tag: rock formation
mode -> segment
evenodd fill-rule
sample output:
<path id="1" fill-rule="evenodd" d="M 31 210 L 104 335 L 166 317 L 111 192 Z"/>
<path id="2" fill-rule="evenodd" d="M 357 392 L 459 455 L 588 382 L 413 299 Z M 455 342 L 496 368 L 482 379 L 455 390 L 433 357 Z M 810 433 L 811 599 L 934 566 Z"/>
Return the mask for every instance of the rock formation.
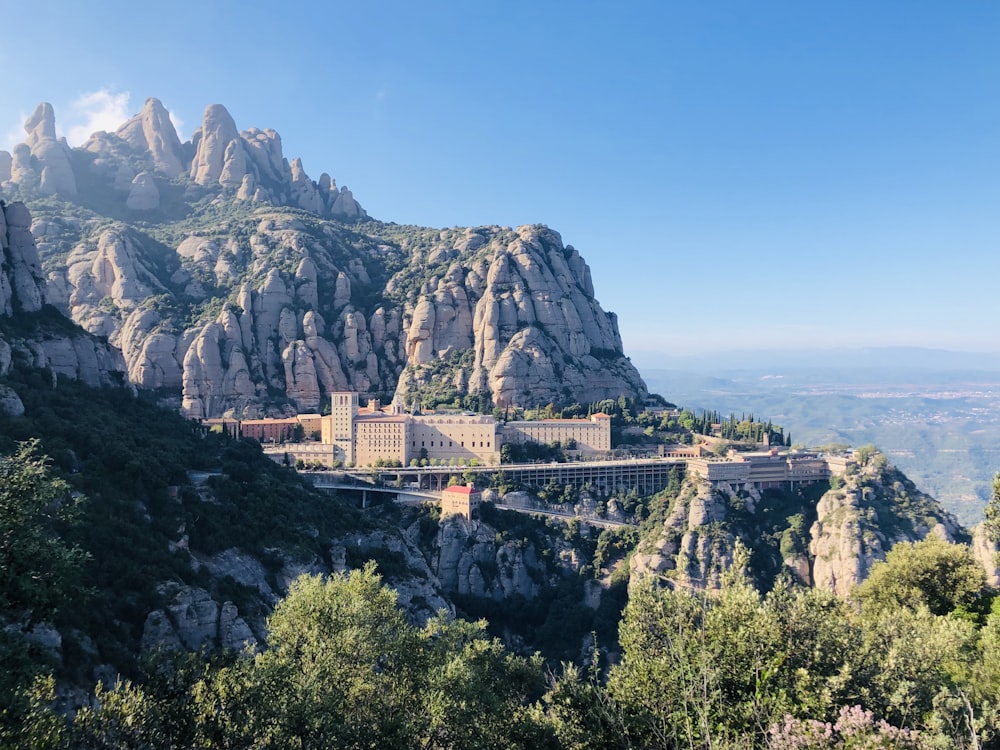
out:
<path id="1" fill-rule="evenodd" d="M 19 317 L 21 328 L 32 332 L 4 337 L 0 333 L 0 375 L 6 375 L 17 362 L 31 367 L 48 368 L 54 373 L 78 379 L 93 385 L 116 382 L 124 367 L 121 353 L 77 329 L 67 320 L 60 320 L 58 316 L 41 317 L 46 301 L 46 287 L 35 243 L 31 231 L 31 216 L 23 203 L 17 202 L 7 205 L 0 202 L 0 249 L 2 253 L 0 264 L 0 317 Z"/>
<path id="2" fill-rule="evenodd" d="M 153 175 L 147 172 L 140 172 L 134 179 L 131 184 L 128 197 L 126 201 L 126 206 L 133 211 L 148 211 L 157 209 L 160 205 L 160 195 L 154 181 Z"/>
<path id="3" fill-rule="evenodd" d="M 76 181 L 70 158 L 70 150 L 64 139 L 57 139 L 56 135 L 54 111 L 51 104 L 41 103 L 23 125 L 27 135 L 25 143 L 29 150 L 31 159 L 39 166 L 25 164 L 23 151 L 19 154 L 15 152 L 19 162 L 18 171 L 19 179 L 35 183 L 43 193 L 75 196 L 77 189 Z"/>
<path id="4" fill-rule="evenodd" d="M 933 499 L 917 490 L 907 478 L 886 462 L 883 455 L 875 453 L 844 475 L 834 476 L 830 488 L 813 506 L 800 497 L 798 511 L 789 517 L 789 500 L 782 500 L 784 510 L 778 518 L 772 515 L 775 502 L 765 502 L 763 494 L 752 488 L 713 487 L 695 475 L 685 479 L 681 492 L 668 508 L 663 525 L 640 543 L 630 562 L 633 582 L 645 577 L 654 577 L 668 585 L 697 589 L 718 587 L 723 572 L 732 565 L 738 540 L 756 553 L 753 573 L 765 587 L 769 584 L 760 563 L 771 556 L 775 570 L 784 570 L 802 582 L 844 596 L 866 578 L 874 562 L 881 561 L 895 544 L 936 535 L 953 542 L 963 536 L 954 519 Z M 776 540 L 769 551 L 763 541 L 766 536 Z"/>
<path id="5" fill-rule="evenodd" d="M 813 563 L 812 577 L 816 586 L 846 596 L 853 587 L 865 579 L 874 563 L 885 559 L 885 553 L 899 541 L 917 541 L 933 533 L 949 541 L 956 541 L 959 531 L 957 523 L 928 496 L 922 493 L 900 472 L 886 463 L 884 456 L 877 453 L 862 460 L 861 466 L 838 481 L 820 500 L 816 508 L 816 520 L 810 531 L 809 553 Z M 907 508 L 907 515 L 897 515 L 900 507 Z"/>
<path id="6" fill-rule="evenodd" d="M 23 188 L 71 198 L 76 195 L 78 178 L 74 169 L 86 169 L 97 183 L 88 183 L 87 201 L 96 198 L 102 187 L 108 191 L 104 199 L 119 200 L 132 211 L 150 211 L 160 207 L 160 187 L 155 180 L 170 181 L 187 174 L 192 185 L 209 190 L 235 190 L 239 201 L 299 208 L 321 216 L 352 222 L 368 219 L 368 215 L 347 189 L 341 191 L 325 172 L 319 184 L 308 177 L 299 158 L 290 162 L 283 156 L 280 136 L 273 129 L 239 131 L 230 113 L 221 104 L 207 106 L 201 124 L 188 143 L 181 143 L 167 110 L 158 99 L 149 98 L 138 113 L 112 133 L 96 133 L 78 150 L 87 157 L 74 161 L 73 152 L 56 134 L 54 109 L 48 103 L 40 104 L 25 124 L 26 142 L 16 145 L 12 154 L 0 150 L 0 183 L 13 193 Z"/>
<path id="7" fill-rule="evenodd" d="M 116 135 L 125 141 L 137 151 L 149 153 L 155 171 L 171 179 L 180 175 L 184 170 L 183 163 L 182 146 L 168 112 L 157 98 L 148 98 L 140 112 L 129 120 L 116 131 Z"/>
<path id="8" fill-rule="evenodd" d="M 36 222 L 50 300 L 77 323 L 122 350 L 130 380 L 141 387 L 176 388 L 190 416 L 257 413 L 264 399 L 272 412 L 319 409 L 329 391 L 348 388 L 410 403 L 445 383 L 451 394 L 476 398 L 478 404 L 525 405 L 645 395 L 645 385 L 623 353 L 616 320 L 595 302 L 590 272 L 578 253 L 546 226 L 490 227 L 439 231 L 370 223 L 364 232 L 349 231 L 341 224 L 369 218 L 350 192 L 325 173 L 314 183 L 299 159 L 285 159 L 280 136 L 274 130 L 241 130 L 222 105 L 209 105 L 190 143 L 181 144 L 163 103 L 149 98 L 140 111 L 114 133 L 96 133 L 73 155 L 55 136 L 54 112 L 41 104 L 27 124 L 28 138 L 11 156 L 9 187 L 43 189 L 71 198 L 74 166 L 87 179 L 86 205 L 118 205 L 113 219 L 81 222 L 50 208 Z M 20 287 L 19 304 L 38 308 L 41 297 L 30 289 L 42 266 L 38 262 L 11 270 Z M 120 219 L 135 215 L 144 225 L 129 226 Z M 179 221 L 190 223 L 179 235 Z"/>
<path id="9" fill-rule="evenodd" d="M 488 392 L 496 405 L 531 405 L 645 395 L 645 387 L 638 373 L 624 355 L 615 317 L 601 310 L 594 299 L 589 269 L 572 246 L 564 247 L 558 233 L 542 226 L 522 226 L 514 232 L 470 232 L 453 244 L 455 256 L 472 249 L 474 263 L 450 263 L 440 277 L 434 276 L 410 313 L 405 347 L 409 364 L 419 366 L 458 350 L 473 348 L 476 360 L 465 378 L 470 393 Z M 411 391 L 420 387 L 420 371 L 411 369 L 400 382 L 396 400 L 408 404 Z M 450 257 L 439 244 L 429 253 L 428 261 L 447 261 Z"/>
<path id="10" fill-rule="evenodd" d="M 16 312 L 36 312 L 41 309 L 45 296 L 45 282 L 35 242 L 30 230 L 31 224 L 30 214 L 23 203 L 15 202 L 0 209 L 0 246 L 3 252 L 0 280 L 0 314 L 10 315 Z"/>

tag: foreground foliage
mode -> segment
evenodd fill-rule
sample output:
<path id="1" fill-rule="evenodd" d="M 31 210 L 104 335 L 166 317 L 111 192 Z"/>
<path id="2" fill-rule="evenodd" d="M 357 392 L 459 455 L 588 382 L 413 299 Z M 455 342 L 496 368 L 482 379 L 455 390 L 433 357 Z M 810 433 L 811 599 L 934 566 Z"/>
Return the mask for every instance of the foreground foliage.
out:
<path id="1" fill-rule="evenodd" d="M 762 596 L 734 571 L 717 593 L 661 589 L 647 583 L 636 586 L 621 623 L 622 660 L 603 677 L 595 664 L 587 673 L 570 664 L 546 682 L 540 658 L 515 656 L 485 634 L 485 624 L 437 618 L 421 629 L 407 623 L 395 604 L 395 595 L 368 564 L 365 569 L 331 577 L 303 576 L 268 620 L 269 649 L 210 660 L 180 653 L 150 665 L 145 682 L 98 686 L 95 706 L 81 710 L 70 724 L 47 707 L 54 685 L 43 677 L 22 695 L 23 714 L 5 738 L 38 747 L 371 748 L 765 748 L 772 750 L 835 748 L 998 748 L 1000 684 L 1000 607 L 986 615 L 981 626 L 957 613 L 933 614 L 924 603 L 893 610 L 880 606 L 858 608 L 827 593 L 787 585 Z M 909 564 L 901 557 L 883 564 L 890 568 Z"/>
<path id="2" fill-rule="evenodd" d="M 70 724 L 43 706 L 45 697 L 52 698 L 52 680 L 38 680 L 27 696 L 32 708 L 4 738 L 18 745 L 88 748 L 373 748 L 448 748 L 543 747 L 555 741 L 552 731 L 529 712 L 545 690 L 541 659 L 514 656 L 484 634 L 485 624 L 435 619 L 422 629 L 408 624 L 396 606 L 395 595 L 368 564 L 366 569 L 332 577 L 302 576 L 268 620 L 270 648 L 262 653 L 245 652 L 219 665 L 181 655 L 160 658 L 144 685 L 129 682 L 97 687 L 95 706 L 81 710 Z"/>

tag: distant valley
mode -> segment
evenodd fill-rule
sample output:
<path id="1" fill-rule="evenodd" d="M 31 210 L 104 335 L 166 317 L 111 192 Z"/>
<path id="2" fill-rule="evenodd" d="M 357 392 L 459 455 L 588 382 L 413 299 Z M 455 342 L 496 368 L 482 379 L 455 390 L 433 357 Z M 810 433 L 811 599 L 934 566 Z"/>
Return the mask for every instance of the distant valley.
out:
<path id="1" fill-rule="evenodd" d="M 789 353 L 763 352 L 725 357 L 653 358 L 637 362 L 651 390 L 688 409 L 715 409 L 725 414 L 749 412 L 783 426 L 796 444 L 811 446 L 842 442 L 856 446 L 874 442 L 923 490 L 934 496 L 966 526 L 979 522 L 989 494 L 989 480 L 1000 468 L 1000 357 L 916 349 L 884 349 L 847 351 Z"/>

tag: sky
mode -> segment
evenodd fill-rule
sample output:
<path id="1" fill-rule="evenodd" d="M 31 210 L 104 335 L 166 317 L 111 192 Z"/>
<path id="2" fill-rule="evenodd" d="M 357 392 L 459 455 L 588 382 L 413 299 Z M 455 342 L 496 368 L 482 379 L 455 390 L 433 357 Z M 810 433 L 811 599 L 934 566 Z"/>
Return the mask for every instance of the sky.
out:
<path id="1" fill-rule="evenodd" d="M 626 353 L 653 363 L 670 356 L 734 350 L 920 345 L 959 351 L 1000 352 L 1000 4 L 991 0 L 811 3 L 774 1 L 476 2 L 244 2 L 175 0 L 166 5 L 104 0 L 97 4 L 37 0 L 5 6 L 0 58 L 0 149 L 24 139 L 21 123 L 41 100 L 53 103 L 59 132 L 74 146 L 96 129 L 114 130 L 154 95 L 170 110 L 183 140 L 189 139 L 208 104 L 223 103 L 241 128 L 273 128 L 281 134 L 286 157 L 300 157 L 312 179 L 327 171 L 379 220 L 436 227 L 546 223 L 588 260 L 601 307 L 617 313 Z"/>

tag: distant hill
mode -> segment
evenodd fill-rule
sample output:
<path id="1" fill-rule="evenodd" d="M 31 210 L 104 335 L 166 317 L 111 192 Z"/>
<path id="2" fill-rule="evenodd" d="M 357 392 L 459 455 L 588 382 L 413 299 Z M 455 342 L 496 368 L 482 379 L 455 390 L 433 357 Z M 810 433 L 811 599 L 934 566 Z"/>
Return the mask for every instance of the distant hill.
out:
<path id="1" fill-rule="evenodd" d="M 796 443 L 807 445 L 875 443 L 923 489 L 936 497 L 965 524 L 977 524 L 989 495 L 990 478 L 1000 469 L 1000 367 L 997 355 L 902 349 L 804 353 L 748 353 L 745 357 L 677 360 L 679 369 L 642 368 L 650 388 L 689 408 L 753 413 L 783 426 Z"/>

